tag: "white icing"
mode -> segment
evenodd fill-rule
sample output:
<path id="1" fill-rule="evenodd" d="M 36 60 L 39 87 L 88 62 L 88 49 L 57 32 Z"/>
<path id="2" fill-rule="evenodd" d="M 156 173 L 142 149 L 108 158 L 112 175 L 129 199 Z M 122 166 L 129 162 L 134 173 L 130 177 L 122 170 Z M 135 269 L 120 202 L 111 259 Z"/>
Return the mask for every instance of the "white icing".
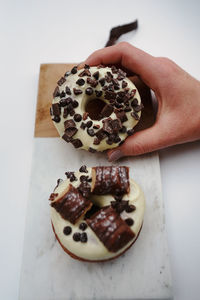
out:
<path id="1" fill-rule="evenodd" d="M 88 76 L 81 77 L 77 76 L 83 71 L 83 69 L 78 71 L 76 74 L 72 74 L 67 77 L 65 82 L 59 87 L 59 92 L 65 91 L 67 85 L 70 89 L 73 95 L 66 95 L 66 97 L 70 97 L 75 100 L 79 102 L 79 106 L 76 108 L 74 108 L 76 114 L 81 114 L 82 116 L 85 111 L 86 103 L 92 99 L 97 98 L 94 94 L 90 96 L 86 95 L 85 92 L 86 88 L 91 87 L 87 82 L 82 86 L 80 86 L 75 82 L 82 77 L 86 81 Z M 108 145 L 105 138 L 102 140 L 99 145 L 94 145 L 93 143 L 95 136 L 93 137 L 89 136 L 86 129 L 84 130 L 80 128 L 81 122 L 76 122 L 76 126 L 79 131 L 72 137 L 75 139 L 80 139 L 84 145 L 78 149 L 83 149 L 87 150 L 91 147 L 98 151 L 103 151 L 107 149 L 117 147 L 118 143 L 113 143 L 112 145 Z M 60 116 L 61 120 L 59 123 L 53 122 L 60 136 L 62 137 L 64 133 L 64 123 L 66 120 L 73 119 L 73 116 L 68 115 L 68 118 L 63 118 L 63 114 L 64 108 L 62 107 Z M 125 126 L 129 130 L 136 126 L 136 124 L 139 122 L 130 115 L 132 111 L 126 113 L 128 120 L 125 122 L 123 122 L 123 126 Z M 97 71 L 99 71 L 99 78 L 105 77 L 108 71 L 111 72 L 111 68 L 107 67 L 98 69 L 97 67 L 91 67 L 90 70 L 92 74 Z M 130 88 L 130 91 L 135 88 L 136 92 L 134 98 L 138 99 L 138 105 L 142 102 L 138 91 L 135 85 L 127 78 L 123 79 L 128 83 L 127 88 Z M 83 93 L 79 95 L 74 95 L 73 90 L 74 87 L 83 91 Z M 103 127 L 102 120 L 98 121 L 92 120 L 93 125 L 100 125 L 100 129 Z M 119 137 L 123 140 L 127 137 L 127 133 L 119 133 Z M 102 90 L 100 83 L 92 90 L 98 90 L 96 91 Z M 52 103 L 58 103 L 60 99 L 59 97 L 55 97 Z M 105 103 L 109 103 L 109 101 L 103 98 L 104 93 L 103 91 L 103 95 L 99 99 L 103 100 Z M 116 119 L 116 114 L 114 112 L 109 116 L 113 119 Z M 125 90 L 121 87 L 122 81 L 119 81 L 120 85 L 120 89 L 115 92 L 118 92 Z M 141 117 L 141 112 L 137 112 L 138 116 Z M 89 116 L 85 122 L 90 121 L 90 117 Z M 113 77 L 116 78 L 118 74 L 113 74 Z"/>
<path id="2" fill-rule="evenodd" d="M 130 228 L 135 234 L 135 238 L 131 240 L 128 244 L 117 252 L 109 252 L 88 225 L 87 229 L 83 232 L 86 232 L 88 237 L 87 243 L 75 242 L 73 239 L 73 233 L 78 232 L 83 233 L 79 228 L 80 223 L 83 222 L 83 217 L 74 225 L 68 221 L 63 219 L 57 211 L 51 206 L 51 218 L 54 228 L 55 232 L 63 246 L 69 250 L 70 252 L 79 257 L 88 260 L 104 260 L 112 258 L 120 254 L 131 245 L 136 238 L 139 232 L 142 225 L 144 214 L 145 204 L 144 195 L 141 189 L 137 183 L 130 178 L 130 192 L 124 195 L 123 200 L 129 200 L 129 204 L 133 204 L 136 208 L 136 210 L 130 213 L 126 213 L 124 210 L 121 214 L 121 219 L 131 218 L 134 220 L 134 224 Z M 102 196 L 92 195 L 91 200 L 93 203 L 102 207 L 110 204 L 110 201 L 114 201 L 113 195 L 104 195 Z M 55 189 L 54 193 L 58 193 L 58 197 L 67 190 L 70 181 L 66 179 Z M 88 173 L 84 173 L 76 172 L 75 175 L 78 179 L 78 180 L 71 183 L 75 187 L 79 186 L 80 182 L 79 178 L 82 175 L 87 175 L 91 176 L 91 168 L 87 168 Z M 70 235 L 66 235 L 62 232 L 65 226 L 69 226 L 72 228 L 72 232 Z"/>

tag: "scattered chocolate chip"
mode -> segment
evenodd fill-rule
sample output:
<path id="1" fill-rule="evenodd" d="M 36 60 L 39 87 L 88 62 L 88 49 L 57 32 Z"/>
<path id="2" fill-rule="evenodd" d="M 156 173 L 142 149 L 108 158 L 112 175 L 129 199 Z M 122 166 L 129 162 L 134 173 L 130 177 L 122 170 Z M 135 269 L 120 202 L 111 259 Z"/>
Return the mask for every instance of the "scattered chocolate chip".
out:
<path id="1" fill-rule="evenodd" d="M 66 226 L 65 228 L 64 226 L 63 233 L 66 235 L 70 235 L 72 231 L 72 228 L 70 226 Z"/>
<path id="2" fill-rule="evenodd" d="M 108 145 L 111 145 L 115 142 L 111 139 L 107 139 L 106 142 Z"/>
<path id="3" fill-rule="evenodd" d="M 122 82 L 122 88 L 126 88 L 128 84 L 124 79 Z"/>
<path id="4" fill-rule="evenodd" d="M 67 95 L 71 95 L 71 91 L 69 87 L 67 85 L 65 90 Z"/>
<path id="5" fill-rule="evenodd" d="M 105 91 L 108 89 L 108 86 L 106 85 L 102 87 L 102 90 Z"/>
<path id="6" fill-rule="evenodd" d="M 66 99 L 62 99 L 59 101 L 59 105 L 62 107 L 65 107 L 67 104 L 67 100 Z"/>
<path id="7" fill-rule="evenodd" d="M 73 116 L 75 113 L 75 112 L 72 108 L 72 110 L 70 110 L 69 114 L 71 115 L 69 116 Z"/>
<path id="8" fill-rule="evenodd" d="M 58 103 L 54 103 L 53 105 L 52 103 L 52 111 L 54 116 L 59 116 L 61 112 L 60 108 Z"/>
<path id="9" fill-rule="evenodd" d="M 72 74 L 76 74 L 77 72 L 77 66 L 74 66 L 71 71 Z"/>
<path id="10" fill-rule="evenodd" d="M 118 131 L 121 133 L 126 133 L 126 129 L 127 130 L 125 126 L 121 126 L 123 127 Z"/>
<path id="11" fill-rule="evenodd" d="M 86 89 L 85 92 L 87 95 L 92 95 L 93 93 L 93 89 L 89 87 L 89 88 Z"/>
<path id="12" fill-rule="evenodd" d="M 89 129 L 92 125 L 94 123 L 91 121 L 87 121 L 86 125 Z"/>
<path id="13" fill-rule="evenodd" d="M 120 119 L 120 120 L 122 123 L 127 121 L 128 119 L 125 112 L 123 111 L 119 111 L 115 110 L 115 113 L 118 119 Z"/>
<path id="14" fill-rule="evenodd" d="M 92 87 L 96 87 L 98 85 L 98 81 L 94 79 L 91 79 L 89 76 L 87 79 L 87 83 L 91 85 Z"/>
<path id="15" fill-rule="evenodd" d="M 82 94 L 82 90 L 74 88 L 73 87 L 73 91 L 75 95 L 77 95 Z"/>
<path id="16" fill-rule="evenodd" d="M 116 66 L 112 66 L 111 69 L 113 74 L 114 72 L 114 74 L 118 73 L 118 68 L 117 70 Z"/>
<path id="17" fill-rule="evenodd" d="M 107 75 L 106 74 L 105 79 L 107 83 L 111 83 L 112 81 L 112 77 L 111 77 Z"/>
<path id="18" fill-rule="evenodd" d="M 85 233 L 81 233 L 80 237 L 80 241 L 83 243 L 86 243 L 88 239 L 87 237 L 87 233 L 83 232 Z"/>
<path id="19" fill-rule="evenodd" d="M 80 241 L 81 234 L 77 232 L 73 234 L 73 240 L 77 242 Z"/>
<path id="20" fill-rule="evenodd" d="M 78 101 L 74 100 L 73 102 L 72 100 L 72 104 L 73 108 L 75 108 L 79 106 L 79 105 Z"/>
<path id="21" fill-rule="evenodd" d="M 89 70 L 90 69 L 86 69 L 82 71 L 79 75 L 81 77 L 87 76 L 91 76 L 91 74 Z"/>
<path id="22" fill-rule="evenodd" d="M 107 137 L 107 136 L 103 129 L 100 129 L 100 130 L 96 132 L 96 136 L 98 139 L 98 140 L 102 141 L 103 139 Z"/>
<path id="23" fill-rule="evenodd" d="M 60 94 L 61 99 L 62 98 L 66 96 L 64 95 L 66 95 L 64 91 L 63 90 Z"/>
<path id="24" fill-rule="evenodd" d="M 93 76 L 97 81 L 99 78 L 99 71 L 96 71 L 93 75 Z"/>
<path id="25" fill-rule="evenodd" d="M 126 210 L 127 205 L 128 207 L 128 201 L 124 200 L 120 200 L 122 201 L 116 201 L 116 204 L 114 206 L 116 207 L 114 207 L 117 212 L 117 213 L 121 214 L 124 210 Z"/>
<path id="26" fill-rule="evenodd" d="M 133 219 L 132 218 L 128 218 L 124 220 L 126 221 L 124 222 L 126 222 L 128 226 L 132 226 L 134 223 Z"/>
<path id="27" fill-rule="evenodd" d="M 88 198 L 89 197 L 91 192 L 91 188 L 87 181 L 82 181 L 78 188 L 79 191 L 83 196 L 84 197 Z"/>
<path id="28" fill-rule="evenodd" d="M 138 101 L 135 97 L 131 103 L 131 106 L 134 107 L 138 105 Z"/>
<path id="29" fill-rule="evenodd" d="M 88 181 L 88 179 L 89 177 L 85 175 L 81 175 L 80 178 L 81 183 L 83 181 Z"/>
<path id="30" fill-rule="evenodd" d="M 79 172 L 88 173 L 86 165 L 84 165 L 80 167 Z"/>
<path id="31" fill-rule="evenodd" d="M 82 120 L 82 116 L 80 114 L 76 114 L 74 115 L 74 119 L 76 122 L 80 122 Z"/>
<path id="32" fill-rule="evenodd" d="M 62 137 L 62 139 L 64 139 L 67 143 L 68 141 L 68 143 L 72 141 L 72 138 L 67 135 L 69 134 L 64 133 Z"/>
<path id="33" fill-rule="evenodd" d="M 116 108 L 122 108 L 123 106 L 123 105 L 117 102 L 114 103 L 114 104 Z"/>
<path id="34" fill-rule="evenodd" d="M 113 132 L 114 133 L 118 133 L 119 131 L 122 127 L 122 125 L 120 119 L 114 119 L 116 120 L 112 120 L 111 123 L 112 128 Z"/>
<path id="35" fill-rule="evenodd" d="M 70 182 L 77 181 L 77 179 L 74 174 L 74 172 L 65 172 L 66 177 L 71 180 L 70 181 Z"/>
<path id="36" fill-rule="evenodd" d="M 121 104 L 122 103 L 124 102 L 123 98 L 122 98 L 118 96 L 117 95 L 116 100 L 117 102 Z"/>
<path id="37" fill-rule="evenodd" d="M 89 134 L 92 138 L 95 134 L 95 133 L 93 129 L 88 128 L 87 130 L 88 136 Z"/>
<path id="38" fill-rule="evenodd" d="M 57 123 L 59 123 L 61 119 L 60 120 L 60 116 L 54 116 L 54 118 L 52 120 Z"/>
<path id="39" fill-rule="evenodd" d="M 130 213 L 136 210 L 136 209 L 135 205 L 128 205 L 126 208 L 126 212 L 129 213 Z"/>
<path id="40" fill-rule="evenodd" d="M 116 97 L 116 93 L 111 91 L 105 91 L 105 93 L 104 98 L 108 100 L 113 99 L 117 98 Z"/>
<path id="41" fill-rule="evenodd" d="M 100 140 L 97 138 L 95 138 L 93 144 L 95 145 L 99 145 L 100 144 Z"/>
<path id="42" fill-rule="evenodd" d="M 70 120 L 66 120 L 64 123 L 64 128 L 66 129 L 71 128 L 75 128 L 76 126 L 75 121 L 74 123 L 73 119 L 68 119 Z"/>
<path id="43" fill-rule="evenodd" d="M 71 142 L 75 148 L 79 148 L 83 146 L 83 145 L 80 139 L 73 139 L 75 140 L 71 140 L 73 141 Z"/>
<path id="44" fill-rule="evenodd" d="M 77 132 L 79 130 L 76 128 L 69 128 L 65 129 L 65 135 L 69 138 L 73 137 Z"/>
<path id="45" fill-rule="evenodd" d="M 133 89 L 130 94 L 130 98 L 134 97 L 136 93 L 136 89 Z"/>
<path id="46" fill-rule="evenodd" d="M 114 91 L 114 85 L 112 83 L 108 85 L 107 91 L 115 92 Z"/>
<path id="47" fill-rule="evenodd" d="M 116 201 L 121 201 L 123 197 L 123 195 L 121 194 L 115 194 L 114 198 L 115 198 Z"/>
<path id="48" fill-rule="evenodd" d="M 134 128 L 131 129 L 127 131 L 128 136 L 132 135 L 134 132 Z"/>
<path id="49" fill-rule="evenodd" d="M 85 80 L 83 79 L 78 79 L 76 82 L 76 84 L 80 85 L 78 86 L 83 86 L 85 84 Z"/>
<path id="50" fill-rule="evenodd" d="M 59 81 L 56 83 L 60 86 L 67 80 L 63 77 L 61 77 Z"/>
<path id="51" fill-rule="evenodd" d="M 128 106 L 129 107 L 125 107 L 124 110 L 126 112 L 130 112 L 132 109 Z"/>
<path id="52" fill-rule="evenodd" d="M 80 128 L 84 130 L 86 128 L 86 124 L 83 122 L 82 121 Z"/>
<path id="53" fill-rule="evenodd" d="M 99 81 L 100 85 L 103 87 L 105 84 L 105 78 L 101 78 Z"/>
<path id="54" fill-rule="evenodd" d="M 103 92 L 101 91 L 95 90 L 95 93 L 97 97 L 101 97 Z"/>
<path id="55" fill-rule="evenodd" d="M 99 129 L 100 127 L 100 125 L 96 124 L 97 125 L 93 125 L 94 130 L 95 129 Z"/>
<path id="56" fill-rule="evenodd" d="M 84 112 L 83 115 L 83 120 L 86 120 L 88 117 L 89 113 L 88 112 Z"/>
<path id="57" fill-rule="evenodd" d="M 85 222 L 81 222 L 83 223 L 80 223 L 79 228 L 80 230 L 85 231 L 88 226 L 87 225 Z"/>
<path id="58" fill-rule="evenodd" d="M 141 104 L 139 105 L 138 105 L 135 107 L 134 108 L 135 112 L 138 112 L 142 110 L 143 109 L 143 105 Z"/>
<path id="59" fill-rule="evenodd" d="M 139 115 L 135 112 L 132 112 L 131 115 L 135 120 L 139 120 L 140 119 Z"/>
<path id="60" fill-rule="evenodd" d="M 68 108 L 64 108 L 63 117 L 63 118 L 67 118 L 67 117 L 69 113 Z"/>
<path id="61" fill-rule="evenodd" d="M 102 108 L 101 115 L 104 117 L 109 117 L 112 113 L 114 110 L 113 106 L 108 104 L 106 104 L 103 109 Z"/>
<path id="62" fill-rule="evenodd" d="M 90 69 L 90 66 L 87 64 L 85 64 L 84 67 L 86 69 Z"/>
<path id="63" fill-rule="evenodd" d="M 71 73 L 72 72 L 68 71 L 63 75 L 66 77 L 68 77 Z"/>
<path id="64" fill-rule="evenodd" d="M 58 97 L 60 95 L 59 88 L 58 86 L 57 86 L 54 91 L 53 93 L 53 97 Z"/>
<path id="65" fill-rule="evenodd" d="M 88 151 L 92 153 L 95 153 L 96 151 L 97 150 L 91 147 L 89 147 Z"/>
<path id="66" fill-rule="evenodd" d="M 117 134 L 114 139 L 114 143 L 118 143 L 121 142 L 121 139 Z"/>
<path id="67" fill-rule="evenodd" d="M 108 119 L 103 120 L 103 130 L 110 134 L 114 133 L 113 132 L 112 123 L 111 124 L 112 119 L 108 118 Z M 97 134 L 96 135 L 97 137 Z"/>

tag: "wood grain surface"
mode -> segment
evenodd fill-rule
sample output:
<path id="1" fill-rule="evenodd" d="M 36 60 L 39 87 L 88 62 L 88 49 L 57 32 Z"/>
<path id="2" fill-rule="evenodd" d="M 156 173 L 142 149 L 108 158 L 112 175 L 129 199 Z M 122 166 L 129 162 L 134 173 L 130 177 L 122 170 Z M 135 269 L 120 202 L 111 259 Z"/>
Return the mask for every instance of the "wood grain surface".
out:
<path id="1" fill-rule="evenodd" d="M 62 64 L 41 64 L 40 69 L 38 92 L 35 125 L 35 130 L 34 137 L 57 137 L 59 136 L 57 132 L 51 119 L 50 112 L 50 108 L 53 97 L 53 92 L 57 84 L 57 82 L 65 73 L 65 72 L 70 70 L 76 64 L 70 63 Z M 150 91 L 148 87 L 144 85 L 138 77 L 135 76 L 130 78 L 135 84 L 139 90 L 144 107 L 142 114 L 141 120 L 135 128 L 137 132 L 138 131 L 146 128 L 151 126 L 155 121 L 155 113 L 152 105 L 152 101 Z"/>

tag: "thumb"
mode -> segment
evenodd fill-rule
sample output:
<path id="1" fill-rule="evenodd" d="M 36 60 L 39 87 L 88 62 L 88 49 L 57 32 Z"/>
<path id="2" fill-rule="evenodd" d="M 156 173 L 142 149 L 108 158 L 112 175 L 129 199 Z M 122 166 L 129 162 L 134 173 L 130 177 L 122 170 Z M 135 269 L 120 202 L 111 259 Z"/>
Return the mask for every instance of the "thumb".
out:
<path id="1" fill-rule="evenodd" d="M 147 129 L 140 131 L 136 133 L 132 136 L 128 137 L 122 145 L 113 150 L 108 151 L 108 157 L 109 161 L 115 161 L 124 156 L 134 156 L 139 155 L 157 150 L 163 148 L 167 146 L 166 134 L 164 134 L 163 130 L 160 128 L 158 123 L 155 123 L 153 126 Z"/>

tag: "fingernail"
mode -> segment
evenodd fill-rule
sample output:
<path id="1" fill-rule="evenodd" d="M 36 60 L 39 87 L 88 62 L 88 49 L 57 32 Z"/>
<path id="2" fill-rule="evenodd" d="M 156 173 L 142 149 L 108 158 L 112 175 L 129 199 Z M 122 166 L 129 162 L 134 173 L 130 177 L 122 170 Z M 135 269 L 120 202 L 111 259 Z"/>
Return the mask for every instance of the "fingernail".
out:
<path id="1" fill-rule="evenodd" d="M 118 149 L 119 150 L 114 150 L 109 156 L 109 161 L 112 162 L 117 160 L 123 156 L 123 155 L 122 151 Z"/>

